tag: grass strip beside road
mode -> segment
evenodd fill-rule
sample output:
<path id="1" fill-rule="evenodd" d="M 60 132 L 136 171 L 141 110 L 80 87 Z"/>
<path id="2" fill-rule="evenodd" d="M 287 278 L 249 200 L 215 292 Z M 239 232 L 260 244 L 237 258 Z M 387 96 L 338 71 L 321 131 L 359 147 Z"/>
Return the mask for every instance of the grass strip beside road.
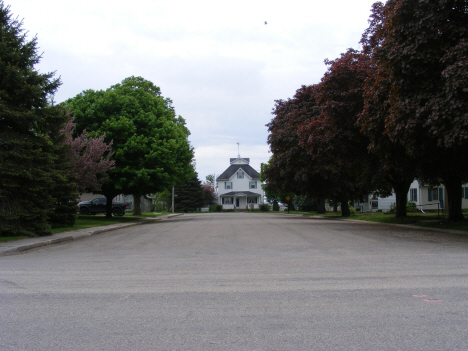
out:
<path id="1" fill-rule="evenodd" d="M 130 214 L 125 214 L 127 215 L 108 218 L 103 215 L 78 215 L 75 223 L 73 226 L 52 228 L 52 234 L 54 234 L 67 231 L 83 229 L 102 226 L 120 223 L 124 223 L 136 221 L 146 217 L 156 217 L 166 215 L 171 213 L 167 212 L 155 213 L 151 212 L 145 212 L 140 216 L 134 216 Z"/>
<path id="2" fill-rule="evenodd" d="M 468 231 L 468 221 L 458 222 L 449 222 L 447 214 L 438 216 L 436 213 L 428 213 L 424 214 L 420 213 L 408 213 L 406 217 L 396 219 L 395 214 L 386 214 L 382 212 L 366 213 L 359 213 L 353 214 L 349 217 L 341 217 L 341 212 L 328 212 L 324 215 L 320 215 L 328 218 L 360 220 L 364 221 L 385 223 L 392 224 L 402 224 L 433 228 L 456 230 Z M 302 214 L 311 216 L 318 215 L 316 212 L 312 212 L 306 213 L 302 212 Z M 294 212 L 290 213 L 294 215 Z"/>

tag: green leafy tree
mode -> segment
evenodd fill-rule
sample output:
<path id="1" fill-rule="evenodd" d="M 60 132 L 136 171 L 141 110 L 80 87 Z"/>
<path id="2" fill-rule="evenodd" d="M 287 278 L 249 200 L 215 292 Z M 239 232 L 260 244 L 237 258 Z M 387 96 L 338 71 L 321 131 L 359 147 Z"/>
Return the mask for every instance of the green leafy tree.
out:
<path id="1" fill-rule="evenodd" d="M 159 192 L 176 184 L 182 183 L 187 177 L 193 156 L 193 150 L 188 140 L 189 132 L 182 117 L 176 116 L 171 100 L 162 97 L 159 88 L 151 82 L 139 77 L 132 76 L 104 91 L 87 90 L 66 102 L 75 116 L 76 132 L 80 133 L 85 129 L 92 136 L 105 135 L 105 142 L 112 142 L 113 158 L 115 162 L 115 168 L 108 172 L 110 178 L 102 183 L 102 193 L 107 197 L 107 216 L 111 215 L 111 199 L 121 193 L 134 195 L 134 214 L 141 214 L 140 205 L 140 199 L 142 195 Z"/>
<path id="2" fill-rule="evenodd" d="M 69 168 L 67 155 L 68 149 L 60 143 L 64 139 L 61 130 L 67 120 L 66 114 L 60 106 L 49 106 L 48 100 L 56 91 L 60 85 L 60 78 L 54 78 L 54 73 L 40 73 L 34 68 L 41 58 L 37 51 L 37 41 L 36 37 L 28 41 L 21 22 L 13 18 L 8 7 L 0 0 L 0 177 L 1 181 L 0 196 L 0 235 L 50 235 L 50 224 L 74 224 L 76 208 L 76 195 L 73 185 L 73 179 L 67 176 Z"/>

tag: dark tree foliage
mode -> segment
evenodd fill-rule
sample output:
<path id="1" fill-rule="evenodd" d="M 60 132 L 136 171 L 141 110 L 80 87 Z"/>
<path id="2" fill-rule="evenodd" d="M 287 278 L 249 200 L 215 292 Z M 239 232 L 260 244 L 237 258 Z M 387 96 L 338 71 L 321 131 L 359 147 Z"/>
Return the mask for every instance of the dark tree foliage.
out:
<path id="1" fill-rule="evenodd" d="M 200 181 L 196 172 L 195 171 L 191 178 L 181 185 L 175 188 L 175 195 L 177 195 L 174 200 L 175 211 L 180 212 L 191 212 L 200 210 L 200 208 L 206 204 L 206 200 L 202 185 Z"/>
<path id="2" fill-rule="evenodd" d="M 389 0 L 379 12 L 380 20 L 376 17 L 376 25 L 368 31 L 368 41 L 374 61 L 380 68 L 374 79 L 375 92 L 368 92 L 375 101 L 380 101 L 376 94 L 388 94 L 380 98 L 387 104 L 381 118 L 384 118 L 384 134 L 393 142 L 401 145 L 412 159 L 417 160 L 419 173 L 423 179 L 434 184 L 441 182 L 445 185 L 448 193 L 449 218 L 454 221 L 463 219 L 461 211 L 461 194 L 460 189 L 463 182 L 468 180 L 468 114 L 468 90 L 465 85 L 468 74 L 468 2 L 464 0 Z"/>
<path id="3" fill-rule="evenodd" d="M 385 17 L 385 9 L 382 3 L 378 2 L 373 5 L 369 28 L 362 35 L 363 52 L 371 58 L 371 67 L 370 74 L 364 85 L 364 106 L 357 122 L 363 133 L 369 140 L 368 150 L 373 154 L 378 165 L 375 170 L 383 180 L 389 183 L 395 192 L 396 200 L 396 217 L 406 217 L 406 211 L 407 193 L 412 182 L 417 176 L 417 159 L 413 156 L 407 154 L 406 149 L 402 144 L 394 141 L 385 133 L 386 127 L 386 119 L 389 114 L 390 108 L 389 96 L 391 87 L 388 72 L 378 62 L 372 54 L 377 49 L 381 46 L 383 39 L 377 35 L 382 29 Z"/>
<path id="4" fill-rule="evenodd" d="M 291 199 L 295 193 L 285 193 L 272 186 L 278 181 L 278 176 L 272 173 L 270 168 L 273 157 L 272 155 L 268 163 L 262 163 L 261 166 L 260 176 L 260 180 L 263 184 L 262 185 L 267 202 L 273 204 L 273 210 L 275 211 L 279 210 L 279 202 L 284 203 L 288 203 L 287 199 L 288 195 Z M 272 181 L 267 180 L 267 173 L 272 177 Z"/>
<path id="5" fill-rule="evenodd" d="M 216 196 L 214 187 L 212 183 L 206 183 L 202 185 L 202 186 L 204 197 L 204 205 L 212 205 L 214 202 L 215 204 Z"/>
<path id="6" fill-rule="evenodd" d="M 299 127 L 315 119 L 320 113 L 320 108 L 317 103 L 318 85 L 311 86 L 303 86 L 297 90 L 295 95 L 292 99 L 276 101 L 272 114 L 275 116 L 267 126 L 269 131 L 268 142 L 273 155 L 270 159 L 268 164 L 264 165 L 262 172 L 266 182 L 265 189 L 267 196 L 272 195 L 270 200 L 285 202 L 286 195 L 300 194 L 319 199 L 318 202 L 323 203 L 328 193 L 333 186 L 332 172 L 315 162 L 300 143 L 298 132 Z M 320 207 L 320 212 L 324 212 L 324 208 Z"/>
<path id="7" fill-rule="evenodd" d="M 332 191 L 327 191 L 327 197 L 339 199 L 342 205 L 342 216 L 350 216 L 348 204 L 351 199 L 360 198 L 381 186 L 381 192 L 389 192 L 377 177 L 375 171 L 376 161 L 368 152 L 367 147 L 369 143 L 367 137 L 362 134 L 356 123 L 363 106 L 363 88 L 372 71 L 372 67 L 369 56 L 350 48 L 344 55 L 334 61 L 326 60 L 329 67 L 321 82 L 318 90 L 317 103 L 321 108 L 319 116 L 299 128 L 300 142 L 315 163 L 325 170 L 333 175 L 331 179 L 336 180 L 328 184 Z"/>
<path id="8" fill-rule="evenodd" d="M 59 142 L 64 138 L 60 131 L 67 119 L 65 112 L 59 106 L 49 106 L 48 98 L 54 94 L 60 85 L 60 78 L 54 78 L 54 73 L 39 73 L 34 67 L 40 60 L 40 56 L 37 52 L 37 39 L 27 40 L 21 22 L 14 18 L 3 1 L 0 1 L 0 176 L 1 180 L 0 197 L 0 235 L 50 235 L 50 224 L 60 223 L 73 224 L 75 219 L 74 214 L 76 210 L 76 194 L 72 185 L 72 179 L 68 178 L 68 159 L 64 156 L 68 150 Z"/>

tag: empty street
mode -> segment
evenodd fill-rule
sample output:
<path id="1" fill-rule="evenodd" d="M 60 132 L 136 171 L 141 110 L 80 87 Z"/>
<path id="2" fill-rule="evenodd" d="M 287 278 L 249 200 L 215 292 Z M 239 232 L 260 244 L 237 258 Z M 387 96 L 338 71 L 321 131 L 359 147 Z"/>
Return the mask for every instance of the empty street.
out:
<path id="1" fill-rule="evenodd" d="M 160 222 L 131 227 L 68 243 L 38 249 L 17 255 L 0 257 L 0 350 L 295 350 L 468 350 L 468 236 L 349 221 L 330 220 L 273 214 L 229 213 L 208 214 L 188 214 Z"/>

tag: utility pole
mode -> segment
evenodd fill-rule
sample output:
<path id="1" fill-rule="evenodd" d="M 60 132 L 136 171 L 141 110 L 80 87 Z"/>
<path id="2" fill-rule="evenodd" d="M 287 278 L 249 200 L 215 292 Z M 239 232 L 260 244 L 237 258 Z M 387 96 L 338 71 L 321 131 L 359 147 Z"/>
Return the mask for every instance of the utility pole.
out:
<path id="1" fill-rule="evenodd" d="M 174 213 L 174 185 L 172 188 L 172 213 Z"/>

